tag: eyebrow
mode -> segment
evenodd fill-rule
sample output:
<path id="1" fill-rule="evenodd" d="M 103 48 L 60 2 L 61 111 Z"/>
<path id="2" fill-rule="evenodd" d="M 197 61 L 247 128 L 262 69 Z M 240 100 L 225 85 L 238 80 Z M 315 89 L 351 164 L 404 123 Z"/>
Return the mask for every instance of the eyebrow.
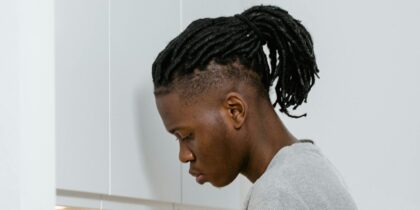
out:
<path id="1" fill-rule="evenodd" d="M 168 129 L 169 133 L 174 134 L 176 134 L 174 133 L 178 130 L 185 130 L 190 128 L 188 126 L 180 125 L 178 126 L 177 126 L 173 128 L 172 127 L 169 131 Z"/>
<path id="2" fill-rule="evenodd" d="M 182 129 L 182 127 L 176 127 L 174 128 L 170 130 L 169 129 L 169 133 L 174 134 L 175 132 L 176 131 Z"/>

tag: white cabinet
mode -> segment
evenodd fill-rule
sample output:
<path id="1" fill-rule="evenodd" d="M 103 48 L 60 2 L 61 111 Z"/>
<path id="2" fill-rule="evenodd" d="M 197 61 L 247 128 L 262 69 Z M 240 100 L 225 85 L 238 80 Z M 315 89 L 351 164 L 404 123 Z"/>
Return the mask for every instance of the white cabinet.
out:
<path id="1" fill-rule="evenodd" d="M 60 0 L 55 2 L 56 48 L 56 158 L 56 182 L 57 188 L 63 189 L 101 193 L 107 193 L 108 189 L 109 155 L 108 151 L 109 131 L 109 119 L 108 115 L 109 105 L 108 82 L 109 78 L 108 63 L 108 11 L 107 2 L 102 0 L 74 0 L 68 1 Z"/>
<path id="2" fill-rule="evenodd" d="M 222 0 L 215 0 L 211 1 L 205 0 L 182 0 L 182 11 L 181 18 L 182 24 L 181 28 L 184 29 L 193 21 L 197 19 L 211 17 L 211 18 L 223 16 L 231 16 L 243 12 L 242 0 L 232 0 L 228 1 Z"/>
<path id="3" fill-rule="evenodd" d="M 111 105 L 110 109 L 111 129 L 111 195 L 125 196 L 173 202 L 180 202 L 180 190 L 181 186 L 180 165 L 178 158 L 178 146 L 175 138 L 166 132 L 155 105 L 151 72 L 152 63 L 159 52 L 179 32 L 179 2 L 171 0 L 149 1 L 125 0 L 110 0 L 110 42 L 111 56 L 110 89 Z"/>

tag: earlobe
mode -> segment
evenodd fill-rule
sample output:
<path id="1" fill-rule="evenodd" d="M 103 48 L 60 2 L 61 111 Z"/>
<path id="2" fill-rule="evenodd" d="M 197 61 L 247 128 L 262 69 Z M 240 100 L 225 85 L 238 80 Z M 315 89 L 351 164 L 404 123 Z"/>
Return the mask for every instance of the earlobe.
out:
<path id="1" fill-rule="evenodd" d="M 244 99 L 240 94 L 236 93 L 229 93 L 226 98 L 225 103 L 229 116 L 232 121 L 233 125 L 235 129 L 240 129 L 242 126 L 245 120 L 247 112 L 247 105 Z"/>

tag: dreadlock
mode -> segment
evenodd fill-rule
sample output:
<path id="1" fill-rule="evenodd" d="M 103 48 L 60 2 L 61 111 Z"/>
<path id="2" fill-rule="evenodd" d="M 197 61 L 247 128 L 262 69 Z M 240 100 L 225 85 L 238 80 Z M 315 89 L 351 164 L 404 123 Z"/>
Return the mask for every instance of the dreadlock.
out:
<path id="1" fill-rule="evenodd" d="M 319 72 L 313 50 L 313 42 L 309 33 L 301 23 L 279 7 L 262 5 L 252 7 L 237 15 L 228 17 L 209 18 L 199 19 L 193 22 L 179 35 L 169 43 L 166 47 L 157 57 L 152 67 L 152 73 L 155 89 L 162 87 L 168 87 L 178 78 L 183 78 L 194 73 L 194 71 L 206 71 L 206 66 L 212 61 L 221 64 L 229 64 L 236 60 L 259 76 L 260 82 L 267 94 L 271 86 L 276 82 L 274 88 L 277 95 L 272 107 L 280 106 L 280 111 L 293 118 L 299 118 L 307 114 L 297 116 L 290 114 L 288 109 L 290 106 L 294 110 L 304 102 L 306 103 L 308 94 L 312 87 Z M 268 47 L 268 58 L 262 47 Z"/>

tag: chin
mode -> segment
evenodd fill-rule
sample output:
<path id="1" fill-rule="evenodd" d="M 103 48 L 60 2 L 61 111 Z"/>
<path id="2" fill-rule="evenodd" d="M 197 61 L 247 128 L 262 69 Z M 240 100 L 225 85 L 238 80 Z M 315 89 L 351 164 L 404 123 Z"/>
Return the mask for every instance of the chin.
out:
<path id="1" fill-rule="evenodd" d="M 209 181 L 214 187 L 221 188 L 226 186 L 233 182 L 236 177 L 232 179 L 223 179 L 215 181 L 213 180 Z"/>
<path id="2" fill-rule="evenodd" d="M 223 184 L 210 182 L 214 187 L 221 188 L 226 186 L 229 184 Z"/>

